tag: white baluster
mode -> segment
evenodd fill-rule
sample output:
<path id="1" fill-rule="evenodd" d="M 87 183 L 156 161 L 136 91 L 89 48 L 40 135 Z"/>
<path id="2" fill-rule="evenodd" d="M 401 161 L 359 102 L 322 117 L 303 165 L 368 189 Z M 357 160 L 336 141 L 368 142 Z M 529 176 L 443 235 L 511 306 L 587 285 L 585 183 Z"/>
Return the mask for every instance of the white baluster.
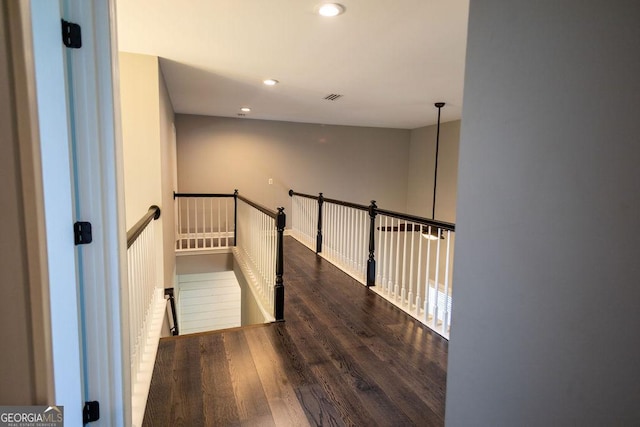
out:
<path id="1" fill-rule="evenodd" d="M 356 258 L 355 254 L 356 242 L 356 218 L 357 210 L 350 208 L 351 214 L 351 219 L 350 223 L 351 225 L 351 229 L 349 235 L 350 241 L 351 239 L 350 246 L 350 268 L 354 274 L 356 270 Z"/>
<path id="2" fill-rule="evenodd" d="M 326 219 L 323 233 L 326 237 L 326 247 L 325 256 L 327 256 L 329 260 L 333 260 L 333 226 L 333 205 L 329 203 L 325 202 L 324 206 L 326 214 L 325 219 Z"/>
<path id="3" fill-rule="evenodd" d="M 178 198 L 174 198 L 174 235 L 175 237 L 174 250 L 180 249 L 179 244 L 179 228 L 180 224 L 179 203 L 180 199 Z"/>
<path id="4" fill-rule="evenodd" d="M 313 222 L 312 217 L 313 219 L 312 210 L 312 205 L 313 199 L 306 199 L 307 205 L 307 213 L 306 217 L 307 221 L 307 240 L 309 245 L 312 246 L 313 239 L 312 238 L 313 234 L 312 232 L 313 226 Z"/>
<path id="5" fill-rule="evenodd" d="M 225 197 L 225 247 L 229 247 L 229 237 L 228 218 L 228 203 L 229 199 Z"/>
<path id="6" fill-rule="evenodd" d="M 378 237 L 377 242 L 378 244 L 377 259 L 379 266 L 376 272 L 376 285 L 382 288 L 383 281 L 384 259 L 385 249 L 382 236 L 383 231 L 383 220 L 382 215 L 377 215 L 377 221 Z"/>
<path id="7" fill-rule="evenodd" d="M 441 238 L 440 240 L 442 230 L 439 227 L 437 230 L 436 251 L 435 274 L 434 282 L 435 288 L 434 298 L 434 302 L 433 327 L 435 330 L 438 326 L 439 312 L 439 272 L 440 256 Z"/>
<path id="8" fill-rule="evenodd" d="M 360 255 L 359 255 L 361 275 L 362 279 L 366 284 L 366 277 L 368 254 L 368 243 L 369 231 L 368 233 L 369 217 L 367 211 L 361 211 L 361 226 L 360 233 L 361 237 L 360 248 Z"/>
<path id="9" fill-rule="evenodd" d="M 414 293 L 413 292 L 414 284 L 413 280 L 414 266 L 414 253 L 415 231 L 418 224 L 412 223 L 410 225 L 411 231 L 406 232 L 410 233 L 411 239 L 410 262 L 409 284 L 408 299 L 408 309 L 411 309 L 413 302 L 413 297 Z"/>
<path id="10" fill-rule="evenodd" d="M 424 298 L 424 316 L 423 321 L 426 325 L 429 319 L 431 299 L 430 296 L 430 283 L 429 285 L 430 277 L 431 255 L 431 239 L 427 239 L 427 252 L 425 277 Z M 431 226 L 427 226 L 427 236 L 431 235 Z"/>
<path id="11" fill-rule="evenodd" d="M 447 239 L 446 237 L 447 244 L 446 248 L 445 273 L 444 301 L 443 329 L 443 333 L 448 333 L 449 325 L 449 318 L 450 314 L 449 305 L 449 278 L 450 256 L 450 249 L 451 235 L 451 231 L 447 230 Z"/>
<path id="12" fill-rule="evenodd" d="M 418 258 L 417 267 L 416 290 L 416 297 L 415 301 L 416 311 L 415 313 L 418 317 L 420 314 L 421 293 L 420 295 L 421 288 L 421 277 L 422 255 L 422 248 L 423 240 L 421 230 L 422 232 L 422 226 L 420 226 L 420 231 L 418 234 Z"/>
<path id="13" fill-rule="evenodd" d="M 387 229 L 387 233 L 389 233 L 389 246 L 390 250 L 389 250 L 388 273 L 387 271 L 388 276 L 387 287 L 389 296 L 393 295 L 393 252 L 394 254 L 393 239 L 394 235 L 393 234 L 394 221 L 395 221 L 393 217 L 390 217 L 389 225 Z"/>
<path id="14" fill-rule="evenodd" d="M 209 223 L 209 232 L 207 233 L 206 225 L 204 234 L 205 238 L 204 242 L 204 246 L 207 247 L 213 248 L 214 246 L 213 240 L 215 236 L 213 232 L 213 197 L 209 197 L 209 219 L 207 222 L 205 219 L 205 224 Z M 203 215 L 204 218 L 207 218 L 206 211 Z M 210 241 L 207 244 L 207 238 Z M 220 199 L 218 199 L 218 203 L 220 203 Z"/>
<path id="15" fill-rule="evenodd" d="M 397 221 L 397 229 L 396 234 L 397 238 L 396 245 L 395 273 L 395 278 L 393 294 L 397 301 L 399 294 L 400 272 L 400 237 L 401 233 L 400 230 L 401 222 L 399 218 Z"/>
<path id="16" fill-rule="evenodd" d="M 186 214 L 187 218 L 187 248 L 190 249 L 191 247 L 191 239 L 190 218 L 190 198 L 186 198 L 187 206 Z"/>
<path id="17" fill-rule="evenodd" d="M 330 230 L 329 228 L 331 239 L 331 258 L 334 263 L 336 262 L 336 234 L 337 230 L 336 215 L 336 207 L 334 204 L 330 204 L 331 210 L 331 216 L 330 214 L 331 221 Z"/>
<path id="18" fill-rule="evenodd" d="M 406 293 L 406 285 L 407 255 L 406 257 L 407 249 L 407 243 L 408 225 L 406 219 L 404 222 L 404 232 L 399 232 L 399 235 L 402 235 L 403 239 L 403 244 L 402 267 L 402 273 L 401 292 L 401 296 L 400 301 L 401 305 L 405 303 Z"/>
<path id="19" fill-rule="evenodd" d="M 350 236 L 351 230 L 351 219 L 352 213 L 351 208 L 345 207 L 345 232 L 343 236 L 345 246 L 344 247 L 344 267 L 345 271 L 351 271 L 351 257 L 350 259 L 351 240 Z"/>
<path id="20" fill-rule="evenodd" d="M 195 226 L 195 247 L 198 248 L 199 246 L 199 234 L 200 236 L 199 229 L 199 225 L 198 204 L 198 200 L 196 197 L 194 200 Z"/>

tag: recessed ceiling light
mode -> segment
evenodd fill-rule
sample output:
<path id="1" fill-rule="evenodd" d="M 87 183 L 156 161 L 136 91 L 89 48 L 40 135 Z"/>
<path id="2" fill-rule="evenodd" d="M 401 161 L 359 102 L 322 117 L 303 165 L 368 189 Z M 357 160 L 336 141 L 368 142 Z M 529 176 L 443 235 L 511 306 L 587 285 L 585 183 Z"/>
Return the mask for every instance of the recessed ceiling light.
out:
<path id="1" fill-rule="evenodd" d="M 241 111 L 245 112 L 249 112 L 252 110 L 248 107 L 243 107 L 242 106 Z"/>
<path id="2" fill-rule="evenodd" d="M 321 16 L 330 17 L 336 16 L 344 13 L 345 9 L 341 4 L 333 3 L 325 3 L 318 6 L 318 12 Z"/>
<path id="3" fill-rule="evenodd" d="M 264 84 L 268 86 L 273 86 L 280 82 L 277 81 L 279 80 L 271 79 L 267 79 L 263 81 Z"/>

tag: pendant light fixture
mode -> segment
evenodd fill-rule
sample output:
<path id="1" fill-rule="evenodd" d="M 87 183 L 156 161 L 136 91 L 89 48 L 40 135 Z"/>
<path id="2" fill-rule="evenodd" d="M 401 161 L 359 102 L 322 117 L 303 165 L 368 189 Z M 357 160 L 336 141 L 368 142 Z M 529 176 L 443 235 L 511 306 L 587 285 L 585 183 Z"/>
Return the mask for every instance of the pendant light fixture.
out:
<path id="1" fill-rule="evenodd" d="M 432 212 L 432 220 L 435 220 L 435 216 L 436 200 L 438 160 L 439 150 L 440 123 L 441 119 L 441 108 L 446 104 L 443 102 L 437 102 L 434 104 L 438 111 L 437 123 L 436 142 L 435 156 L 434 179 L 433 197 Z M 422 236 L 429 240 L 433 240 L 444 239 L 444 236 L 441 234 L 439 229 L 429 226 L 423 229 Z"/>

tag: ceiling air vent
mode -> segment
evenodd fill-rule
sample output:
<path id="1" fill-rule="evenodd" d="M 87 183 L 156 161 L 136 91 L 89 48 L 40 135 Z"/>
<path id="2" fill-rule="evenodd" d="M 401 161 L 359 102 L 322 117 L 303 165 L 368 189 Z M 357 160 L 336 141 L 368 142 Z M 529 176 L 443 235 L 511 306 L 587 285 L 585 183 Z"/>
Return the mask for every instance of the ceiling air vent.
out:
<path id="1" fill-rule="evenodd" d="M 323 98 L 323 99 L 331 101 L 334 101 L 342 97 L 344 95 L 336 94 L 330 94 Z"/>

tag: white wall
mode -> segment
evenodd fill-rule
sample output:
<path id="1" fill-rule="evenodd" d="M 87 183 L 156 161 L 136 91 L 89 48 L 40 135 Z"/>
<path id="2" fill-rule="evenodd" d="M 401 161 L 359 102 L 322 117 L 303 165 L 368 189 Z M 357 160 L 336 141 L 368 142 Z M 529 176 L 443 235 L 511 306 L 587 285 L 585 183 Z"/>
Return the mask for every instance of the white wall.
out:
<path id="1" fill-rule="evenodd" d="M 180 192 L 232 192 L 236 187 L 244 195 L 268 207 L 285 206 L 285 212 L 290 212 L 291 201 L 287 193 L 290 187 L 299 192 L 314 194 L 321 192 L 327 197 L 367 204 L 375 198 L 381 208 L 404 211 L 407 203 L 407 168 L 410 134 L 410 130 L 321 125 L 186 115 L 176 115 L 178 146 L 178 179 Z M 268 184 L 269 177 L 273 179 L 273 185 Z"/>
<path id="2" fill-rule="evenodd" d="M 434 125 L 415 129 L 411 133 L 408 174 L 408 188 L 407 209 L 408 213 L 428 218 L 432 216 L 434 173 L 435 161 L 436 133 L 437 127 Z M 455 223 L 456 215 L 457 182 L 458 170 L 458 156 L 460 132 L 460 120 L 441 123 L 438 159 L 438 169 L 435 220 Z"/>
<path id="3" fill-rule="evenodd" d="M 151 205 L 158 205 L 162 197 L 162 188 L 160 130 L 160 115 L 158 59 L 152 56 L 119 52 L 121 106 L 124 160 L 126 225 L 127 231 L 146 213 Z"/>
<path id="4" fill-rule="evenodd" d="M 163 286 L 168 287 L 173 286 L 175 267 L 175 257 L 173 251 L 174 225 L 173 188 L 173 178 L 175 166 L 175 142 L 173 132 L 173 110 L 159 66 L 158 57 L 152 56 L 120 52 L 119 57 L 125 190 L 126 223 L 127 231 L 146 213 L 151 205 L 158 205 L 161 209 L 160 226 L 156 227 L 158 240 L 157 244 L 163 278 Z"/>
<path id="5" fill-rule="evenodd" d="M 446 425 L 452 426 L 640 425 L 640 341 L 638 333 L 640 325 L 640 273 L 638 237 L 640 233 L 640 119 L 640 54 L 640 6 L 634 1 L 569 0 L 509 1 L 471 1 L 462 132 L 460 149 L 457 238 L 453 321 L 449 351 Z"/>
<path id="6" fill-rule="evenodd" d="M 161 168 L 161 209 L 163 236 L 163 256 L 165 287 L 171 287 L 175 276 L 175 265 L 176 261 L 174 252 L 175 244 L 175 217 L 173 193 L 178 188 L 174 184 L 176 180 L 176 143 L 174 127 L 174 113 L 172 105 L 161 70 L 158 63 L 159 106 L 160 110 L 160 134 Z"/>

